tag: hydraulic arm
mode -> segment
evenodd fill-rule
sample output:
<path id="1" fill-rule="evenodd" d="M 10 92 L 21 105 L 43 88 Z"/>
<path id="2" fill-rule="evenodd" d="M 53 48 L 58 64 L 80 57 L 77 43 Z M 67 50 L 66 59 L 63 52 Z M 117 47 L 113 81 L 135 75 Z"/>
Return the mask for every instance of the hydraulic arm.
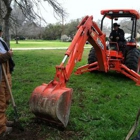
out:
<path id="1" fill-rule="evenodd" d="M 71 44 L 68 48 L 65 54 L 65 56 L 62 62 L 59 66 L 56 66 L 56 73 L 55 80 L 59 78 L 59 82 L 63 83 L 65 85 L 69 78 L 74 68 L 75 64 L 81 60 L 85 45 L 87 40 L 90 42 L 96 51 L 97 55 L 98 64 L 99 68 L 100 71 L 104 71 L 107 72 L 107 64 L 105 39 L 105 34 L 103 34 L 101 30 L 98 27 L 96 23 L 92 21 L 93 17 L 91 15 L 90 17 L 86 16 L 78 26 L 78 30 Z M 67 64 L 66 62 L 67 58 L 69 58 L 67 62 Z M 66 63 L 66 66 L 65 64 Z"/>

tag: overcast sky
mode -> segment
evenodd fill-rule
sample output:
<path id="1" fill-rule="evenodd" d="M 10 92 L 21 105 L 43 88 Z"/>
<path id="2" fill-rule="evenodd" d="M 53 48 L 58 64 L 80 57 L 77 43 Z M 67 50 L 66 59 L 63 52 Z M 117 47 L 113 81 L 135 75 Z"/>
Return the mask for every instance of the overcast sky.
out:
<path id="1" fill-rule="evenodd" d="M 94 19 L 94 21 L 98 21 L 96 20 L 101 19 L 100 11 L 104 9 L 122 9 L 120 8 L 127 9 L 131 9 L 140 10 L 139 0 L 58 0 L 58 2 L 62 4 L 62 5 L 69 15 L 65 22 L 69 22 L 70 20 L 79 18 L 83 17 L 87 15 L 91 16 L 92 15 Z M 55 23 L 61 21 L 54 18 L 52 9 L 51 8 L 46 1 L 45 4 L 43 4 L 46 10 L 46 12 L 42 12 L 43 17 L 45 17 L 46 21 L 49 23 Z"/>

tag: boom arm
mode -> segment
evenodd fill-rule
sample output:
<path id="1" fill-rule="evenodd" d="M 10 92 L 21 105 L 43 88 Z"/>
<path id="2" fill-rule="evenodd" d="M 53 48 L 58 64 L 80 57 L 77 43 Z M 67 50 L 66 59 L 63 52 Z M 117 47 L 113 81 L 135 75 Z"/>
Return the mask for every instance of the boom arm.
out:
<path id="1" fill-rule="evenodd" d="M 58 79 L 59 79 L 60 83 L 65 85 L 65 84 L 69 79 L 74 67 L 77 62 L 81 60 L 84 48 L 84 44 L 85 45 L 87 40 L 89 41 L 92 46 L 94 46 L 94 48 L 96 52 L 98 62 L 99 70 L 107 72 L 107 60 L 105 52 L 106 52 L 105 36 L 94 21 L 92 16 L 86 16 L 81 22 L 78 26 L 78 30 L 71 44 L 67 50 L 65 54 L 65 56 L 63 60 L 59 66 L 56 66 L 56 71 L 55 80 Z M 64 67 L 65 62 L 66 64 Z M 68 61 L 67 59 L 69 57 Z M 67 64 L 66 61 L 66 59 L 67 60 Z"/>

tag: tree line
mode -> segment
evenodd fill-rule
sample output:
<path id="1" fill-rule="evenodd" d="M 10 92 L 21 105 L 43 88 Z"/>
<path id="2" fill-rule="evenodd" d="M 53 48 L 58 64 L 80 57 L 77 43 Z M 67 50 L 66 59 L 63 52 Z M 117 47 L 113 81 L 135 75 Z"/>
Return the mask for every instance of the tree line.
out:
<path id="1" fill-rule="evenodd" d="M 72 39 L 75 34 L 77 30 L 77 27 L 79 23 L 82 20 L 80 19 L 75 19 L 77 20 L 73 20 L 68 23 L 67 23 L 63 25 L 61 23 L 49 24 L 44 27 L 42 27 L 39 25 L 33 22 L 27 21 L 29 22 L 25 22 L 22 26 L 18 27 L 16 27 L 16 29 L 11 30 L 11 39 L 15 39 L 17 37 L 22 37 L 20 38 L 25 37 L 27 39 L 36 39 L 53 40 L 61 40 L 65 41 Z"/>

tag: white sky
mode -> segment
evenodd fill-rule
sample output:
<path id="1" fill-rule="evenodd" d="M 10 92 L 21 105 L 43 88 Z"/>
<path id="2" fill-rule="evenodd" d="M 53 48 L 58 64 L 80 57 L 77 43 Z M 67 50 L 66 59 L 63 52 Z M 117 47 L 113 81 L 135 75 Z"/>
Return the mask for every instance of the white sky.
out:
<path id="1" fill-rule="evenodd" d="M 100 13 L 101 10 L 106 9 L 122 9 L 120 8 L 127 9 L 131 9 L 140 10 L 139 0 L 57 0 L 58 2 L 62 4 L 62 5 L 69 15 L 65 22 L 69 22 L 69 21 L 74 19 L 81 18 L 87 15 L 91 16 L 91 15 L 93 16 L 93 20 L 96 21 L 102 17 Z M 46 10 L 45 11 L 47 12 L 42 12 L 43 17 L 45 18 L 48 23 L 54 23 L 62 21 L 59 19 L 58 21 L 53 15 L 53 11 L 51 7 L 49 6 L 47 2 L 44 2 L 46 3 L 42 5 L 44 6 Z"/>

